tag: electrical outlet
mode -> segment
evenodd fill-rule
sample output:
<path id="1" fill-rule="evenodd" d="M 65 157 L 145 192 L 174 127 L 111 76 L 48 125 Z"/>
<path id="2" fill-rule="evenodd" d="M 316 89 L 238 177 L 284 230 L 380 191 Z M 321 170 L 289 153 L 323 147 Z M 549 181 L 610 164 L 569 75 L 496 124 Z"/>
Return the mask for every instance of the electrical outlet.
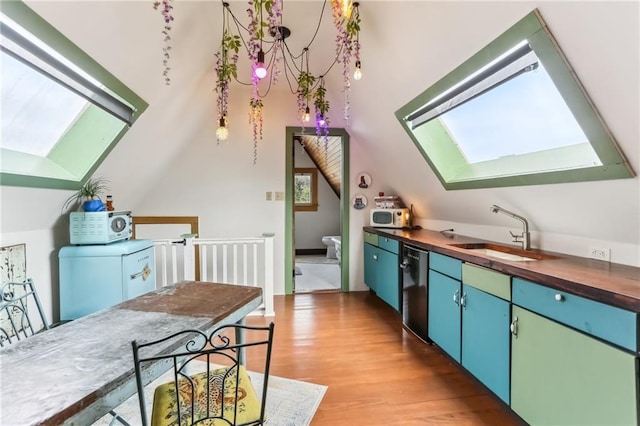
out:
<path id="1" fill-rule="evenodd" d="M 590 258 L 599 260 L 608 261 L 610 260 L 610 249 L 608 248 L 596 247 L 595 246 L 589 248 L 589 256 Z"/>
<path id="2" fill-rule="evenodd" d="M 284 192 L 275 192 L 275 200 L 278 201 L 283 201 L 284 199 Z"/>
<path id="3" fill-rule="evenodd" d="M 272 199 L 272 193 L 271 191 L 267 191 L 266 194 L 266 201 L 271 201 Z"/>

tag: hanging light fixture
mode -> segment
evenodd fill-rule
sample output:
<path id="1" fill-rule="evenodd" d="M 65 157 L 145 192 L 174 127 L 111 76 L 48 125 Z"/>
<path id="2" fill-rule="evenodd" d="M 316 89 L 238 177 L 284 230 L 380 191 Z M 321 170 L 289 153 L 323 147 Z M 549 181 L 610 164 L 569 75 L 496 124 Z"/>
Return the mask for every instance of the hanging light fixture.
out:
<path id="1" fill-rule="evenodd" d="M 318 136 L 328 137 L 329 115 L 329 105 L 324 84 L 324 77 L 336 63 L 343 63 L 343 86 L 339 89 L 345 96 L 345 119 L 348 119 L 350 81 L 352 73 L 348 69 L 355 59 L 355 71 L 352 76 L 357 81 L 361 75 L 359 34 L 360 28 L 359 3 L 348 0 L 324 0 L 322 10 L 317 20 L 316 34 L 321 25 L 327 4 L 331 5 L 333 22 L 337 32 L 334 59 L 325 65 L 323 74 L 317 78 L 309 72 L 309 52 L 315 40 L 315 34 L 301 53 L 292 52 L 287 43 L 287 38 L 291 36 L 291 31 L 283 25 L 283 0 L 253 0 L 247 11 L 250 25 L 243 25 L 239 18 L 235 16 L 227 2 L 223 2 L 223 40 L 216 56 L 219 60 L 216 64 L 219 127 L 216 133 L 219 140 L 225 140 L 229 135 L 227 101 L 230 87 L 234 80 L 241 84 L 252 84 L 253 90 L 250 105 L 249 120 L 253 127 L 254 161 L 257 155 L 257 144 L 262 138 L 262 113 L 265 106 L 264 99 L 278 79 L 279 74 L 283 72 L 291 90 L 297 97 L 299 116 L 303 127 L 311 121 L 310 102 L 315 105 L 316 131 Z M 252 65 L 251 82 L 243 81 L 242 70 L 237 69 L 237 57 L 241 47 L 245 47 Z M 302 57 L 300 68 L 295 62 Z M 234 32 L 228 22 L 233 22 Z"/>
<path id="2" fill-rule="evenodd" d="M 361 63 L 360 61 L 356 61 L 355 65 L 355 69 L 353 77 L 355 80 L 359 80 L 362 78 Z"/>
<path id="3" fill-rule="evenodd" d="M 240 43 L 240 37 L 232 34 L 229 26 L 230 22 L 230 17 L 229 4 L 225 2 L 223 13 L 223 35 L 220 49 L 216 54 L 216 75 L 217 79 L 216 84 L 218 119 L 219 126 L 216 131 L 216 137 L 218 141 L 226 141 L 229 135 L 228 122 L 228 101 L 230 80 L 237 74 L 237 68 L 238 54 Z"/>
<path id="4" fill-rule="evenodd" d="M 221 117 L 219 121 L 219 126 L 216 131 L 216 134 L 217 140 L 222 141 L 226 141 L 228 138 L 228 130 L 225 117 Z"/>
<path id="5" fill-rule="evenodd" d="M 254 72 L 257 78 L 261 79 L 265 78 L 267 74 L 267 70 L 264 61 L 265 63 L 265 55 L 263 49 L 258 52 L 257 60 Z"/>

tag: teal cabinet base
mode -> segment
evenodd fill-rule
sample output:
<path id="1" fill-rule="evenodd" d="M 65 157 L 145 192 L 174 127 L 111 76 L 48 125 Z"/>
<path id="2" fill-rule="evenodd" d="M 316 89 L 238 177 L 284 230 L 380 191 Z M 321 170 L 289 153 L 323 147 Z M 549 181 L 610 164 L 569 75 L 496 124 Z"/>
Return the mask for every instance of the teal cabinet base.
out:
<path id="1" fill-rule="evenodd" d="M 430 269 L 429 271 L 428 326 L 428 337 L 454 359 L 460 363 L 461 334 L 460 336 L 461 322 L 460 308 L 459 304 L 461 283 L 456 280 Z"/>
<path id="2" fill-rule="evenodd" d="M 510 396 L 510 304 L 506 301 L 467 285 L 463 285 L 462 328 L 462 365 L 486 386 L 506 403 L 509 404 Z"/>

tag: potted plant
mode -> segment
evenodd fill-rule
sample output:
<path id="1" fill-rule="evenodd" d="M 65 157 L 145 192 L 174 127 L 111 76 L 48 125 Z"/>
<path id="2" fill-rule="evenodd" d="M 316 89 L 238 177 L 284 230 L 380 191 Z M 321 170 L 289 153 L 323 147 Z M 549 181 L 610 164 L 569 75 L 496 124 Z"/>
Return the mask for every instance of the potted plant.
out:
<path id="1" fill-rule="evenodd" d="M 81 210 L 89 212 L 101 211 L 105 211 L 105 206 L 100 196 L 108 190 L 108 180 L 102 177 L 92 177 L 87 180 L 78 191 L 67 199 L 64 204 L 63 209 L 67 209 L 69 206 L 73 206 L 74 210 Z"/>

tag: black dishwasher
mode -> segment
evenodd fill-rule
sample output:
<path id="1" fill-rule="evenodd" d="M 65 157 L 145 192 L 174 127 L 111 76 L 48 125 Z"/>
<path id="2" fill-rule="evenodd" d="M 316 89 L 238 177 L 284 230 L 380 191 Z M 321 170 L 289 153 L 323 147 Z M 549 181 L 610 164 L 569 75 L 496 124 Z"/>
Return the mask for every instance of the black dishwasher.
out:
<path id="1" fill-rule="evenodd" d="M 403 323 L 405 327 L 425 342 L 429 342 L 427 324 L 427 287 L 428 265 L 428 252 L 412 246 L 404 245 L 403 252 L 403 261 L 401 265 L 402 271 L 402 307 Z"/>

